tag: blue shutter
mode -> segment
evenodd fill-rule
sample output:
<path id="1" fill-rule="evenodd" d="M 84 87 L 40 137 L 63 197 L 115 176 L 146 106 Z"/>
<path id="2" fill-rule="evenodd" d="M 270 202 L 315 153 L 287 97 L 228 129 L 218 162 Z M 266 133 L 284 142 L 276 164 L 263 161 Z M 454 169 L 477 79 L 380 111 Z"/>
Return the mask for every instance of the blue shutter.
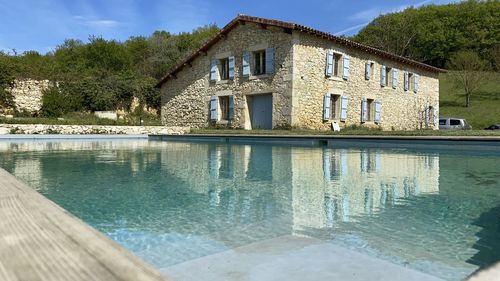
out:
<path id="1" fill-rule="evenodd" d="M 398 70 L 395 68 L 393 68 L 392 73 L 392 88 L 395 89 L 397 88 L 398 84 Z"/>
<path id="2" fill-rule="evenodd" d="M 384 87 L 388 84 L 387 83 L 386 70 L 386 66 L 384 65 L 382 65 L 380 71 L 380 84 L 383 88 Z"/>
<path id="3" fill-rule="evenodd" d="M 235 57 L 233 56 L 231 56 L 228 58 L 229 62 L 229 79 L 234 79 L 235 73 Z"/>
<path id="4" fill-rule="evenodd" d="M 249 77 L 251 73 L 250 64 L 250 52 L 244 50 L 242 60 L 242 65 L 243 69 L 242 70 L 242 75 L 245 77 Z"/>
<path id="5" fill-rule="evenodd" d="M 404 90 L 407 91 L 409 90 L 409 75 L 407 71 L 405 71 L 404 74 Z"/>
<path id="6" fill-rule="evenodd" d="M 333 67 L 334 53 L 332 49 L 328 49 L 327 54 L 326 65 L 325 70 L 325 74 L 327 77 L 331 77 L 333 74 Z"/>
<path id="7" fill-rule="evenodd" d="M 362 123 L 366 122 L 368 118 L 367 113 L 368 115 L 367 108 L 367 100 L 364 98 L 363 97 L 361 104 L 361 121 Z"/>
<path id="8" fill-rule="evenodd" d="M 344 55 L 343 60 L 343 78 L 344 80 L 348 80 L 349 79 L 350 61 L 350 57 L 346 55 Z"/>
<path id="9" fill-rule="evenodd" d="M 418 74 L 414 74 L 414 92 L 417 93 L 419 89 L 419 76 Z"/>
<path id="10" fill-rule="evenodd" d="M 374 122 L 378 124 L 381 122 L 381 102 L 379 101 L 375 101 L 374 103 L 375 107 L 375 111 Z"/>
<path id="11" fill-rule="evenodd" d="M 232 120 L 234 119 L 235 112 L 234 111 L 234 96 L 232 95 L 230 96 L 229 97 L 229 119 Z"/>
<path id="12" fill-rule="evenodd" d="M 268 48 L 266 49 L 265 58 L 265 64 L 266 62 L 265 68 L 266 74 L 269 74 L 274 73 L 274 62 L 275 52 L 274 48 Z"/>
<path id="13" fill-rule="evenodd" d="M 348 97 L 346 96 L 342 96 L 341 99 L 341 103 L 340 120 L 342 121 L 346 121 L 347 117 L 348 99 Z"/>
<path id="14" fill-rule="evenodd" d="M 213 95 L 215 96 L 211 96 L 210 101 L 210 119 L 213 121 L 217 121 L 217 117 L 218 101 L 217 96 Z"/>
<path id="15" fill-rule="evenodd" d="M 323 116 L 323 120 L 327 121 L 328 120 L 330 119 L 330 110 L 331 98 L 331 94 L 327 93 L 324 97 L 324 105 Z"/>
<path id="16" fill-rule="evenodd" d="M 216 59 L 214 58 L 211 59 L 210 74 L 210 81 L 212 81 L 212 82 L 217 80 L 217 66 Z"/>
<path id="17" fill-rule="evenodd" d="M 365 66 L 365 78 L 366 80 L 370 80 L 371 76 L 372 69 L 371 68 L 371 61 L 368 61 Z"/>

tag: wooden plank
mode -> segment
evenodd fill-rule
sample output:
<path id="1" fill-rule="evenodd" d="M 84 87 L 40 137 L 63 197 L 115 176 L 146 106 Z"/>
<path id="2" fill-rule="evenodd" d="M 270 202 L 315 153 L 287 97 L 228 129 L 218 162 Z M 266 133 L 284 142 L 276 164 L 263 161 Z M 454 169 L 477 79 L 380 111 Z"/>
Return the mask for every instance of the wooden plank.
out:
<path id="1" fill-rule="evenodd" d="M 114 242 L 21 182 L 4 170 L 0 168 L 0 280 L 34 280 L 107 280 L 153 280 L 157 281 L 166 280 L 164 276 L 132 254 Z"/>

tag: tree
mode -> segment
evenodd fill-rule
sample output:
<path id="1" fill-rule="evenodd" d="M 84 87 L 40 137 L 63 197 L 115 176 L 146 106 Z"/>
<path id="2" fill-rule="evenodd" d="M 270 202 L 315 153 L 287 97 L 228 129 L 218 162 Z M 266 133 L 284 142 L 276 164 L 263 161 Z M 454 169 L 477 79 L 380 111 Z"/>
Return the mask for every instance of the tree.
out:
<path id="1" fill-rule="evenodd" d="M 485 63 L 475 52 L 471 51 L 459 51 L 451 57 L 448 67 L 451 71 L 451 76 L 458 86 L 459 85 L 464 91 L 466 100 L 465 101 L 466 108 L 471 106 L 471 97 L 474 92 L 478 89 L 485 78 L 484 73 L 482 72 L 485 68 Z"/>
<path id="2" fill-rule="evenodd" d="M 13 85 L 15 76 L 14 78 L 13 71 L 14 73 L 14 67 L 9 59 L 8 55 L 7 55 L 0 51 L 0 109 L 11 108 L 15 106 L 12 94 L 7 90 Z"/>

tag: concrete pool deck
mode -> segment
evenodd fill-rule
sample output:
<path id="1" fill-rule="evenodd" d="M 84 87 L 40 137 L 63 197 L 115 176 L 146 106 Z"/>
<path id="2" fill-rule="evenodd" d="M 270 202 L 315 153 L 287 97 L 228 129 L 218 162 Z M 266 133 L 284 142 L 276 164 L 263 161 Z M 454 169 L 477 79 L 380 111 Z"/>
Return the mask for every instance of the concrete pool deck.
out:
<path id="1" fill-rule="evenodd" d="M 123 281 L 128 280 L 163 281 L 167 280 L 163 275 L 105 236 L 87 225 L 7 172 L 0 168 L 0 280 L 5 281 L 26 280 L 30 281 L 45 280 L 60 280 L 85 281 L 90 280 Z"/>

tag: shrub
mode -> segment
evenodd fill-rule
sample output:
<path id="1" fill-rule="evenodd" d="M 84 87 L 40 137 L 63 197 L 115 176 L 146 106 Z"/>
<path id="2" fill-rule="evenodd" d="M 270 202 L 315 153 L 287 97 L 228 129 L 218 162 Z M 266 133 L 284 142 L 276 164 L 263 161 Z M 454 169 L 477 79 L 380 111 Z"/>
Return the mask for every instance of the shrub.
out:
<path id="1" fill-rule="evenodd" d="M 78 110 L 80 107 L 80 103 L 78 97 L 73 95 L 69 95 L 63 92 L 57 87 L 53 87 L 43 91 L 42 103 L 41 112 L 42 116 L 47 117 L 60 117 L 64 114 L 70 112 Z"/>

